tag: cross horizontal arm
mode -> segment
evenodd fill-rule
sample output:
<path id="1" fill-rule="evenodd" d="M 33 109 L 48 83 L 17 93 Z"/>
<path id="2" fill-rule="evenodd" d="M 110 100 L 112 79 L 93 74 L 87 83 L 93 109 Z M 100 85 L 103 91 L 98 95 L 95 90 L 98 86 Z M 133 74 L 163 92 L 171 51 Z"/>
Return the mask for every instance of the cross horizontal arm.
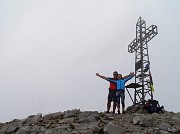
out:
<path id="1" fill-rule="evenodd" d="M 136 49 L 137 45 L 136 41 L 136 37 L 129 45 L 128 48 L 128 52 L 133 53 Z"/>
<path id="2" fill-rule="evenodd" d="M 143 40 L 146 40 L 146 38 L 148 43 L 153 37 L 154 37 L 158 34 L 157 27 L 158 26 L 152 25 L 147 29 L 146 30 L 146 35 Z"/>
<path id="3" fill-rule="evenodd" d="M 144 37 L 142 38 L 142 42 L 143 44 L 146 40 L 147 42 L 145 43 L 147 43 L 154 37 L 158 34 L 157 27 L 158 26 L 152 25 L 150 27 L 146 29 L 146 33 Z M 140 41 L 138 37 L 136 42 L 136 38 L 129 44 L 128 48 L 128 52 L 133 53 L 133 52 L 138 50 L 140 46 L 139 45 Z"/>

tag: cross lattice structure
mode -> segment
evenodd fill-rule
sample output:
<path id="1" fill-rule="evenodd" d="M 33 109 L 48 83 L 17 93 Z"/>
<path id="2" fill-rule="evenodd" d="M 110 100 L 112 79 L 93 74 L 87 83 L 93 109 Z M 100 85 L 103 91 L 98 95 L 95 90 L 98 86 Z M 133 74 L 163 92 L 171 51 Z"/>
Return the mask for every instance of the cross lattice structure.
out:
<path id="1" fill-rule="evenodd" d="M 139 18 L 136 24 L 136 38 L 129 44 L 128 48 L 128 52 L 132 53 L 135 52 L 135 84 L 140 86 L 135 86 L 134 99 L 130 96 L 132 101 L 133 101 L 133 104 L 135 104 L 139 103 L 144 105 L 147 97 L 151 97 L 148 99 L 152 99 L 153 101 L 153 92 L 151 87 L 150 82 L 152 79 L 150 69 L 150 64 L 148 50 L 148 42 L 154 37 L 158 34 L 157 27 L 158 26 L 152 25 L 148 28 L 146 28 L 146 24 L 144 20 L 140 17 Z M 128 92 L 129 94 L 129 91 Z"/>

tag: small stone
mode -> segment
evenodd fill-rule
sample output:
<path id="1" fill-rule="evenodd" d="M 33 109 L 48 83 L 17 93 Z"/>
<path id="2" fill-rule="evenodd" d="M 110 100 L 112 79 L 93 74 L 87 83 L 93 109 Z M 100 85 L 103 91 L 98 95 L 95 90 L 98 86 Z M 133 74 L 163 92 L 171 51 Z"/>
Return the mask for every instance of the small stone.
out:
<path id="1" fill-rule="evenodd" d="M 111 121 L 108 120 L 101 120 L 101 123 L 107 124 Z"/>
<path id="2" fill-rule="evenodd" d="M 79 119 L 78 123 L 87 123 L 96 122 L 98 120 L 94 117 L 87 117 L 85 118 Z"/>
<path id="3" fill-rule="evenodd" d="M 61 124 L 65 124 L 74 123 L 75 119 L 76 118 L 67 118 L 59 120 L 60 125 Z"/>
<path id="4" fill-rule="evenodd" d="M 169 132 L 164 130 L 160 130 L 159 133 L 162 134 L 171 134 Z"/>
<path id="5" fill-rule="evenodd" d="M 154 132 L 154 130 L 152 129 L 145 129 L 144 133 L 147 134 L 153 134 Z"/>
<path id="6" fill-rule="evenodd" d="M 74 124 L 75 130 L 80 131 L 81 130 L 85 130 L 89 128 L 89 124 L 85 123 L 81 124 Z"/>
<path id="7" fill-rule="evenodd" d="M 134 117 L 133 118 L 133 123 L 134 125 L 138 125 L 140 122 L 140 116 L 136 116 Z"/>
<path id="8" fill-rule="evenodd" d="M 114 120 L 114 117 L 112 115 L 108 115 L 104 117 L 106 118 L 104 119 L 109 120 Z"/>
<path id="9" fill-rule="evenodd" d="M 153 119 L 155 120 L 159 118 L 159 114 L 157 113 L 153 113 L 152 116 Z"/>

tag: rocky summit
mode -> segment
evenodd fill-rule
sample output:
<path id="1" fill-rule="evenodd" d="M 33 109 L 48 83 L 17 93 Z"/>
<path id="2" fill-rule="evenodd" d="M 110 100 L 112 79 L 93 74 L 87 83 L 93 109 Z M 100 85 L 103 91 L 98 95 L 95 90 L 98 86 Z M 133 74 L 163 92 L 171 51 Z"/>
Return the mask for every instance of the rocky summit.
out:
<path id="1" fill-rule="evenodd" d="M 15 119 L 9 122 L 4 123 L 0 123 L 0 134 L 168 134 L 175 133 L 180 134 L 180 113 L 176 113 L 170 112 L 165 111 L 165 113 L 157 113 L 149 114 L 145 112 L 141 112 L 137 110 L 134 112 L 127 109 L 126 113 L 121 115 L 115 114 L 102 112 L 92 111 L 81 111 L 78 109 L 73 109 L 75 110 L 70 110 L 62 112 L 58 112 L 45 115 L 39 114 L 35 115 L 31 115 L 24 119 L 18 120 L 20 119 Z"/>

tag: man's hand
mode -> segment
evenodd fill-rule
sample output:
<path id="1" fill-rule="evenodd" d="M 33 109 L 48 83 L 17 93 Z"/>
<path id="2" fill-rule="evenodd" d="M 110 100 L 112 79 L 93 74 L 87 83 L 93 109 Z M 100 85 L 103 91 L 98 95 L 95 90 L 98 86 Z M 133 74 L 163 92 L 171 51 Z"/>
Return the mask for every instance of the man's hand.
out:
<path id="1" fill-rule="evenodd" d="M 99 76 L 99 73 L 96 73 L 96 76 Z"/>
<path id="2" fill-rule="evenodd" d="M 130 75 L 134 75 L 134 72 L 131 72 Z"/>
<path id="3" fill-rule="evenodd" d="M 103 76 L 98 73 L 96 73 L 96 77 L 97 76 L 103 79 L 106 79 L 108 77 Z"/>
<path id="4" fill-rule="evenodd" d="M 130 72 L 130 75 L 134 75 L 134 72 Z"/>

